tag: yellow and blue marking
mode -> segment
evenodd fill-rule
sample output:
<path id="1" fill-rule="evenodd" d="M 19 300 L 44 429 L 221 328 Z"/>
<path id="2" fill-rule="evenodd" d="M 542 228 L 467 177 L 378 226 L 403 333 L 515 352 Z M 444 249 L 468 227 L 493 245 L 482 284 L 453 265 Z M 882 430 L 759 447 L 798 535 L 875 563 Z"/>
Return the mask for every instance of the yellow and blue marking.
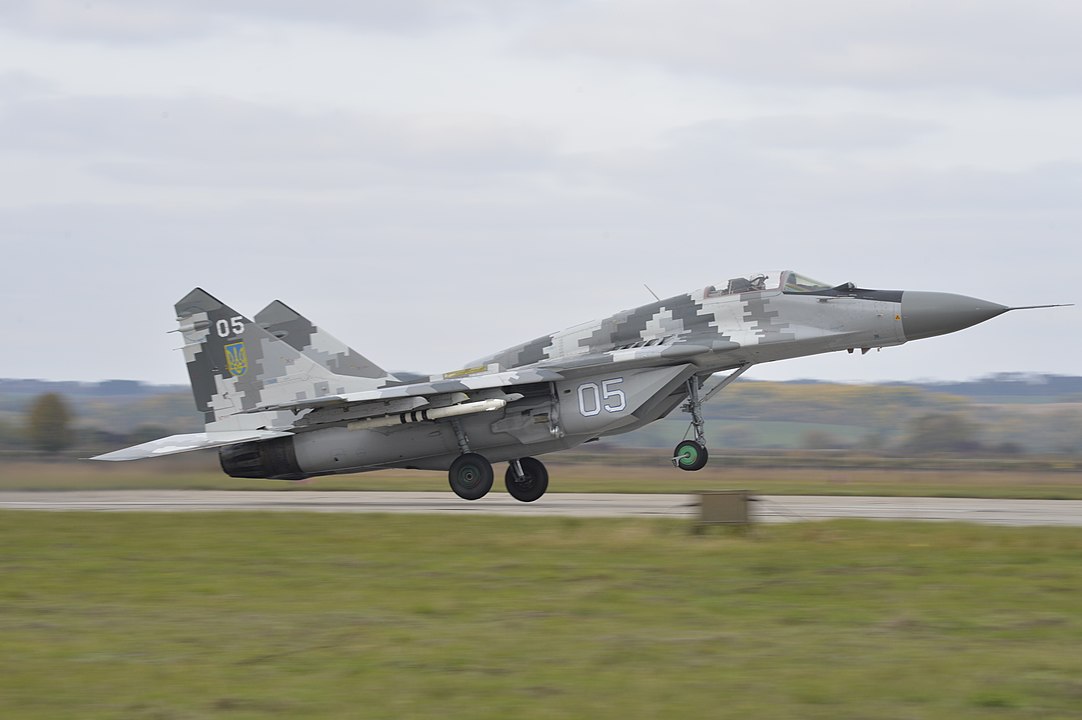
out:
<path id="1" fill-rule="evenodd" d="M 248 367 L 248 360 L 245 347 L 244 342 L 236 342 L 238 343 L 229 344 L 224 347 L 227 365 L 228 369 L 233 376 L 239 376 L 244 374 Z"/>

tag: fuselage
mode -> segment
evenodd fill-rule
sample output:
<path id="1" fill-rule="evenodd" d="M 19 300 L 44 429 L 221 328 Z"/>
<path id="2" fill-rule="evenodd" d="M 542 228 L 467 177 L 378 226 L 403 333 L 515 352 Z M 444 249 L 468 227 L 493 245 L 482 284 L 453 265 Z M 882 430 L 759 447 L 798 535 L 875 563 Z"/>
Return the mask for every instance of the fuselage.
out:
<path id="1" fill-rule="evenodd" d="M 495 364 L 503 370 L 549 361 L 572 360 L 577 357 L 657 348 L 672 349 L 671 357 L 692 361 L 704 370 L 760 363 L 832 351 L 897 345 L 906 341 L 902 319 L 902 292 L 829 287 L 818 283 L 808 286 L 784 281 L 794 273 L 778 272 L 760 274 L 761 283 L 745 287 L 732 280 L 722 289 L 713 285 L 544 336 L 476 361 L 476 366 Z M 694 354 L 680 353 L 680 347 L 697 349 Z"/>
<path id="2" fill-rule="evenodd" d="M 689 395 L 688 384 L 722 370 L 833 351 L 878 348 L 961 329 L 1006 312 L 1006 307 L 958 295 L 861 289 L 852 285 L 830 286 L 783 270 L 729 280 L 724 286 L 709 286 L 546 335 L 476 361 L 466 370 L 444 376 L 544 367 L 558 372 L 562 380 L 515 386 L 504 409 L 463 417 L 454 423 L 437 422 L 358 430 L 340 426 L 301 431 L 291 438 L 223 450 L 223 467 L 232 475 L 247 462 L 262 477 L 300 477 L 399 467 L 445 470 L 461 454 L 464 436 L 471 448 L 495 462 L 563 450 L 597 438 L 634 430 L 667 415 Z"/>

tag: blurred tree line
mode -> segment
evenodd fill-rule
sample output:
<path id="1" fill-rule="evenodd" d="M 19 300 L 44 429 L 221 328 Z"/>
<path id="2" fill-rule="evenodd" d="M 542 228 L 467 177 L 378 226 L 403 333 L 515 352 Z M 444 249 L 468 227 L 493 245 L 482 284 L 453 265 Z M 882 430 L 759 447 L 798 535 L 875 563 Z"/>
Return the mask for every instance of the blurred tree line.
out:
<path id="1" fill-rule="evenodd" d="M 987 402 L 988 394 L 974 399 L 914 385 L 855 385 L 738 381 L 706 406 L 708 441 L 717 449 L 846 450 L 864 453 L 917 455 L 948 453 L 971 455 L 1082 454 L 1082 403 L 1074 396 L 1051 402 L 1045 385 L 1034 385 L 1043 393 L 1028 399 L 1014 386 L 1008 402 Z M 113 381 L 94 393 L 6 393 L 0 383 L 0 451 L 8 454 L 67 453 L 81 457 L 132 445 L 172 434 L 201 431 L 203 422 L 186 388 L 156 389 Z M 618 447 L 670 448 L 686 431 L 689 419 L 677 410 L 665 419 L 632 433 L 604 439 L 607 445 Z"/>
<path id="2" fill-rule="evenodd" d="M 70 448 L 74 441 L 74 435 L 71 425 L 72 417 L 67 404 L 57 393 L 47 393 L 37 398 L 28 409 L 25 428 L 25 435 L 31 447 L 37 451 L 55 453 Z"/>
<path id="3" fill-rule="evenodd" d="M 847 450 L 862 452 L 916 455 L 947 453 L 975 455 L 1082 454 L 1082 406 L 1072 384 L 1065 384 L 1073 393 L 1057 402 L 1047 394 L 1046 384 L 1031 385 L 1041 393 L 1027 399 L 1013 382 L 1008 402 L 989 402 L 985 396 L 974 399 L 914 385 L 847 385 L 824 383 L 787 383 L 739 381 L 706 405 L 708 441 L 718 449 Z M 668 418 L 636 432 L 605 440 L 623 446 L 667 447 L 681 438 L 688 425 L 688 418 L 677 410 Z"/>
<path id="4" fill-rule="evenodd" d="M 83 398 L 48 392 L 31 397 L 2 397 L 0 416 L 0 453 L 9 456 L 86 456 L 144 442 L 172 434 L 202 430 L 201 417 L 195 411 L 188 393 L 181 396 L 172 393 L 146 397 Z M 189 406 L 183 410 L 178 409 L 183 405 Z"/>

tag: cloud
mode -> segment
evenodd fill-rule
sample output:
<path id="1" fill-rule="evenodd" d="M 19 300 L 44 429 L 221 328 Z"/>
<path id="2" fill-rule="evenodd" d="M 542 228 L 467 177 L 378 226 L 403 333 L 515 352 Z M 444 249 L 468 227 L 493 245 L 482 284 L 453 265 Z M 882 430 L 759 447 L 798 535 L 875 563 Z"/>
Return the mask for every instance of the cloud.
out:
<path id="1" fill-rule="evenodd" d="M 933 124 L 898 117 L 843 114 L 831 116 L 768 116 L 740 120 L 720 119 L 695 124 L 666 133 L 660 146 L 629 152 L 592 153 L 567 159 L 564 170 L 582 186 L 611 187 L 644 203 L 683 209 L 701 218 L 719 217 L 732 213 L 847 213 L 857 216 L 904 213 L 964 213 L 993 216 L 1005 213 L 1054 212 L 1076 213 L 1082 189 L 1082 163 L 1074 161 L 1035 164 L 1021 170 L 1003 171 L 960 166 L 929 168 L 906 162 L 905 145 L 939 129 Z M 879 150 L 900 150 L 884 156 Z"/>
<path id="2" fill-rule="evenodd" d="M 742 147 L 752 146 L 761 149 L 806 150 L 828 150 L 832 152 L 852 152 L 878 148 L 899 148 L 942 128 L 934 123 L 898 117 L 853 113 L 840 113 L 829 115 L 771 115 L 740 119 L 716 119 L 672 130 L 668 135 L 669 140 L 719 146 Z"/>
<path id="3" fill-rule="evenodd" d="M 384 116 L 343 111 L 305 114 L 277 106 L 206 96 L 178 98 L 44 96 L 11 101 L 0 106 L 0 152 L 79 159 L 92 173 L 118 182 L 139 184 L 308 188 L 394 182 L 394 175 L 453 175 L 459 183 L 466 177 L 520 172 L 544 162 L 553 151 L 554 138 L 543 128 L 518 121 L 483 115 Z"/>
<path id="4" fill-rule="evenodd" d="M 9 0 L 0 7 L 0 21 L 6 28 L 32 34 L 68 39 L 114 41 L 170 40 L 201 34 L 209 30 L 212 19 L 205 14 L 182 11 L 179 7 L 152 0 L 145 2 L 118 0 Z"/>
<path id="5" fill-rule="evenodd" d="M 6 0 L 0 7 L 0 24 L 31 34 L 96 42 L 136 43 L 177 40 L 209 34 L 229 25 L 257 22 L 314 23 L 357 30 L 414 34 L 441 27 L 481 20 L 502 20 L 528 12 L 532 4 L 526 0 L 396 0 L 390 3 L 379 0 L 308 0 L 304 2 L 289 0 Z"/>
<path id="6" fill-rule="evenodd" d="M 817 212 L 824 207 L 865 215 L 882 212 L 955 212 L 1072 211 L 1082 190 L 1082 164 L 1067 162 L 1041 165 L 1010 173 L 960 167 L 932 170 L 906 164 L 906 146 L 940 130 L 935 124 L 895 116 L 849 113 L 712 119 L 669 131 L 655 145 L 600 152 L 562 151 L 555 131 L 523 121 L 484 115 L 382 115 L 347 111 L 304 113 L 285 107 L 207 96 L 170 98 L 66 96 L 31 93 L 0 104 L 0 158 L 21 161 L 20 186 L 63 187 L 61 166 L 87 186 L 85 199 L 128 197 L 134 188 L 142 201 L 205 203 L 275 197 L 285 193 L 325 203 L 327 194 L 362 191 L 378 205 L 409 213 L 402 204 L 423 203 L 429 213 L 448 212 L 464 223 L 482 207 L 486 218 L 524 213 L 530 223 L 583 223 L 591 227 L 652 213 L 661 219 L 692 208 L 699 218 L 716 219 L 729 212 Z"/>
<path id="7" fill-rule="evenodd" d="M 8 70 L 0 73 L 0 108 L 4 107 L 3 103 L 21 100 L 37 96 L 53 94 L 56 89 L 54 84 L 41 77 L 22 70 Z"/>
<path id="8" fill-rule="evenodd" d="M 637 61 L 662 66 L 674 72 L 702 74 L 733 83 L 756 86 L 848 87 L 881 91 L 890 90 L 966 88 L 1009 93 L 1079 93 L 1082 89 L 1082 44 L 1077 40 L 1082 18 L 1082 5 L 1066 0 L 970 0 L 948 3 L 937 0 L 823 0 L 814 4 L 784 0 L 674 0 L 662 4 L 645 0 L 583 3 L 558 14 L 528 39 L 529 46 L 542 53 L 561 52 L 609 59 L 615 62 Z"/>

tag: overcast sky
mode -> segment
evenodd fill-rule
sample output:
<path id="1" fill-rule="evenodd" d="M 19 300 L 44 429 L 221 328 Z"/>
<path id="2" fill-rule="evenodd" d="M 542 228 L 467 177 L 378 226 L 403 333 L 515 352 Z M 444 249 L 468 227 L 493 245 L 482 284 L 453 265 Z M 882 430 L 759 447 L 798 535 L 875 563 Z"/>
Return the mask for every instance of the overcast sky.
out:
<path id="1" fill-rule="evenodd" d="M 779 0 L 394 0 L 7 0 L 0 5 L 0 332 L 0 377 L 187 382 L 171 305 L 197 284 L 248 316 L 278 297 L 390 370 L 444 371 L 506 346 L 651 300 L 643 282 L 663 297 L 766 269 L 794 269 L 821 280 L 879 288 L 953 291 L 1011 305 L 1082 301 L 1082 4 L 1072 0 L 824 0 L 814 3 Z M 836 354 L 757 367 L 749 378 L 867 381 L 922 378 L 961 379 L 1008 371 L 1082 374 L 1082 308 L 1009 314 L 964 332 L 862 356 Z"/>

